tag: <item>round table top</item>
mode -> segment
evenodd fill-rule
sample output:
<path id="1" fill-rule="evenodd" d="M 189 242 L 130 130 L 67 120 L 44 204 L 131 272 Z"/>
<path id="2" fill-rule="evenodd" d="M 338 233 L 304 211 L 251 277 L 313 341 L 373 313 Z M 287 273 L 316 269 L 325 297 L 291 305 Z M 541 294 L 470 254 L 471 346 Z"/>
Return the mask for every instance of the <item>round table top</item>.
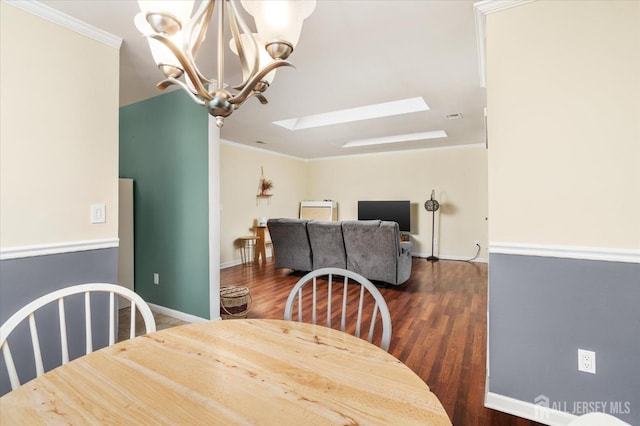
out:
<path id="1" fill-rule="evenodd" d="M 438 399 L 415 373 L 387 352 L 359 338 L 321 326 L 281 320 L 236 319 L 184 325 L 155 332 L 102 349 L 49 372 L 0 398 L 0 424 L 85 424 L 89 423 L 130 424 L 287 424 L 450 425 L 450 420 Z"/>

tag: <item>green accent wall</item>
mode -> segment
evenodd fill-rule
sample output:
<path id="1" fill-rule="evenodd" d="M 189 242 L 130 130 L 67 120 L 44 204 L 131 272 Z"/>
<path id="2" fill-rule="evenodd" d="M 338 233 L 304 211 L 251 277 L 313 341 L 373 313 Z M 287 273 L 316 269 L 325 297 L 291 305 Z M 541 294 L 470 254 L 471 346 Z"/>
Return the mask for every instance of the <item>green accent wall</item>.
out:
<path id="1" fill-rule="evenodd" d="M 174 91 L 154 98 L 120 108 L 119 121 L 119 176 L 134 179 L 135 291 L 148 302 L 204 318 L 209 318 L 208 192 L 208 116 L 205 109 L 197 105 L 182 91 Z M 153 284 L 154 273 L 159 273 L 159 285 Z"/>

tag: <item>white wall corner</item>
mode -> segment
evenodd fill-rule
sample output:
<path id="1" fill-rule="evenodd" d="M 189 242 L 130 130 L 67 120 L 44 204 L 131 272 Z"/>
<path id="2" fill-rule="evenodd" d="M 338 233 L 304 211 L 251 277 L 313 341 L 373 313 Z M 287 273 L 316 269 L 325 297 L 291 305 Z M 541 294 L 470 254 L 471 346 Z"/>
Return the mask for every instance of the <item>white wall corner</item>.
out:
<path id="1" fill-rule="evenodd" d="M 499 11 L 518 6 L 531 2 L 536 0 L 485 0 L 474 3 L 475 24 L 478 54 L 478 59 L 480 82 L 480 86 L 486 88 L 486 15 Z"/>
<path id="2" fill-rule="evenodd" d="M 220 173 L 220 130 L 217 126 L 215 117 L 208 115 L 208 169 L 209 225 L 208 229 L 209 239 L 209 306 L 210 316 L 211 320 L 220 318 L 220 254 L 221 250 L 220 245 L 221 234 L 220 221 L 221 208 Z"/>

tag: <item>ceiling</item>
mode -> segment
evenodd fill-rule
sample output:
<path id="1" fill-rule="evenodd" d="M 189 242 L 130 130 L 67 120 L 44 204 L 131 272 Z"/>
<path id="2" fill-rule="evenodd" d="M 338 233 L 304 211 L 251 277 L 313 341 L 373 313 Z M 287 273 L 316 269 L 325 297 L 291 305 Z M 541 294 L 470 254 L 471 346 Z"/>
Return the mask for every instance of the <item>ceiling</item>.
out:
<path id="1" fill-rule="evenodd" d="M 461 145 L 481 144 L 485 142 L 484 113 L 486 94 L 480 83 L 473 1 L 459 0 L 374 1 L 352 0 L 318 0 L 315 12 L 305 20 L 299 44 L 289 59 L 297 68 L 279 67 L 274 83 L 265 94 L 270 103 L 262 106 L 257 99 L 251 99 L 224 121 L 221 138 L 234 142 L 306 159 Z M 90 1 L 41 0 L 45 4 L 123 39 L 120 62 L 120 105 L 124 106 L 162 94 L 154 85 L 163 78 L 151 57 L 147 44 L 133 25 L 133 18 L 139 10 L 135 1 L 94 0 Z M 394 116 L 294 131 L 272 124 L 274 121 L 420 96 L 431 110 Z M 444 138 L 343 148 L 344 143 L 354 140 L 434 131 L 444 130 L 449 137 Z M 215 22 L 211 22 L 207 39 L 196 62 L 206 76 L 215 77 Z M 227 49 L 224 80 L 234 86 L 241 81 L 235 55 Z M 458 112 L 463 118 L 449 121 L 445 115 Z"/>

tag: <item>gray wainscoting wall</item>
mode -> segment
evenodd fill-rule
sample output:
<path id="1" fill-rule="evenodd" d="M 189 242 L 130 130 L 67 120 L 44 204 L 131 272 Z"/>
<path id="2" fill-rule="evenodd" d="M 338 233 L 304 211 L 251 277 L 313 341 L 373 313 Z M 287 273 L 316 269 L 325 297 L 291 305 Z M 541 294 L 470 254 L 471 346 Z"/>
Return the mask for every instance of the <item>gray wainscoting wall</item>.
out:
<path id="1" fill-rule="evenodd" d="M 533 404 L 535 399 L 542 395 L 548 398 L 551 406 L 576 415 L 586 410 L 608 412 L 632 424 L 640 424 L 640 263 L 630 263 L 572 259 L 495 253 L 490 255 L 489 292 L 489 392 Z M 578 348 L 596 351 L 596 375 L 578 371 Z M 588 406 L 584 403 L 607 403 Z"/>
<path id="2" fill-rule="evenodd" d="M 118 248 L 113 248 L 1 260 L 0 265 L 0 322 L 4 323 L 9 317 L 23 306 L 40 296 L 61 288 L 76 284 L 95 282 L 117 283 Z M 37 316 L 38 331 L 42 346 L 43 358 L 52 360 L 49 365 L 60 363 L 60 338 L 57 305 L 43 309 L 41 316 Z M 67 303 L 68 336 L 70 348 L 69 353 L 70 358 L 75 358 L 84 354 L 85 340 L 83 299 L 80 295 Z M 23 376 L 34 377 L 35 371 L 31 349 L 30 336 L 27 324 L 22 324 L 10 340 L 13 358 L 23 383 Z M 104 346 L 108 343 L 107 329 L 104 325 L 107 318 L 108 298 L 105 293 L 104 298 L 92 297 L 92 314 L 94 318 L 94 350 Z M 10 391 L 10 385 L 4 363 L 2 358 L 0 370 L 0 395 Z M 73 325 L 70 319 L 79 316 L 83 319 L 79 324 Z"/>

